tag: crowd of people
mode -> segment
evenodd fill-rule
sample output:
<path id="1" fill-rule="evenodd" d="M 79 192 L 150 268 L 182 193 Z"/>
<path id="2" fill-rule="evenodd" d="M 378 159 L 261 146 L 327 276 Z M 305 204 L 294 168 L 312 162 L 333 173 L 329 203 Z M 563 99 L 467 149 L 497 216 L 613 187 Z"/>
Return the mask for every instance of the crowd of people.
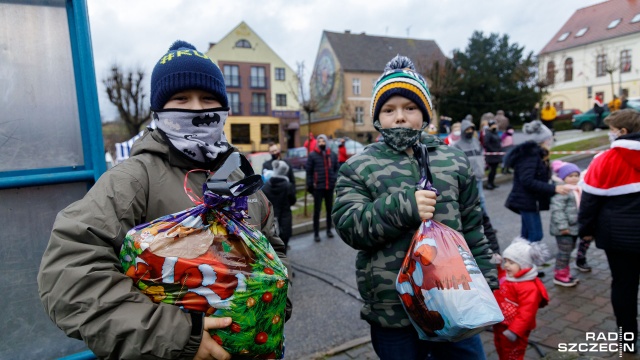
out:
<path id="1" fill-rule="evenodd" d="M 609 126 L 613 147 L 595 158 L 581 181 L 581 171 L 575 164 L 549 161 L 555 111 L 548 101 L 540 111 L 540 117 L 523 125 L 524 142 L 514 145 L 514 130 L 503 110 L 482 115 L 477 128 L 470 114 L 459 123 L 446 123 L 450 132 L 444 140 L 433 134 L 434 111 L 426 81 L 408 58 L 399 55 L 389 61 L 374 86 L 371 108 L 373 125 L 383 138 L 348 159 L 342 140 L 335 155 L 323 134 L 309 139 L 305 184 L 314 199 L 313 223 L 314 241 L 321 242 L 319 220 L 323 201 L 326 211 L 326 237 L 333 238 L 333 226 L 341 240 L 358 251 L 356 274 L 363 305 L 360 316 L 369 324 L 374 351 L 382 359 L 485 359 L 483 346 L 477 333 L 459 341 L 430 341 L 420 337 L 397 295 L 395 282 L 416 229 L 425 221 L 437 221 L 461 234 L 505 318 L 494 326 L 494 342 L 501 359 L 522 359 L 540 307 L 550 302 L 538 266 L 551 259 L 544 245 L 540 211 L 551 210 L 551 234 L 556 237 L 558 248 L 553 283 L 565 287 L 576 287 L 579 281 L 570 272 L 571 252 L 578 246 L 577 269 L 590 271 L 586 253 L 591 241 L 606 252 L 612 274 L 612 303 L 618 326 L 637 335 L 637 299 L 640 271 L 640 243 L 634 226 L 640 216 L 640 113 L 630 109 L 616 111 L 604 120 Z M 147 132 L 135 145 L 130 158 L 105 173 L 84 197 L 59 213 L 38 276 L 39 293 L 50 318 L 71 337 L 83 339 L 97 356 L 107 358 L 165 358 L 228 359 L 232 357 L 208 331 L 230 326 L 233 319 L 211 317 L 199 312 L 153 302 L 130 283 L 131 279 L 119 271 L 118 252 L 128 230 L 144 222 L 191 207 L 191 200 L 178 190 L 187 189 L 201 196 L 200 189 L 209 172 L 215 172 L 236 149 L 227 140 L 222 129 L 229 110 L 224 78 L 218 66 L 188 43 L 178 40 L 155 66 L 151 80 L 151 106 L 158 128 Z M 250 196 L 248 204 L 249 223 L 263 234 L 284 264 L 292 225 L 291 205 L 296 202 L 295 179 L 290 162 L 282 158 L 279 144 L 269 144 L 272 159 L 263 165 L 270 174 L 262 190 Z M 513 173 L 513 186 L 504 205 L 521 217 L 521 235 L 501 252 L 484 199 L 484 190 L 493 190 L 499 165 L 504 173 Z M 222 120 L 205 126 L 192 125 L 191 118 L 203 115 Z M 429 189 L 415 187 L 421 181 L 429 180 Z M 286 320 L 291 316 L 291 303 L 287 301 Z M 188 76 L 192 70 L 201 73 L 200 77 Z M 179 52 L 198 56 L 172 56 Z"/>

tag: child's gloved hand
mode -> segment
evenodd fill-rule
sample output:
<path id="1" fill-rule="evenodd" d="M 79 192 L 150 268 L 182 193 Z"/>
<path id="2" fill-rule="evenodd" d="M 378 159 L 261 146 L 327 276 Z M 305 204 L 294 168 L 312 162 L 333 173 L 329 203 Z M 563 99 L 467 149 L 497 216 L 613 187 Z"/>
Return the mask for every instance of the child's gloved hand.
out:
<path id="1" fill-rule="evenodd" d="M 518 336 L 513 332 L 507 329 L 502 333 L 509 341 L 514 342 L 517 340 Z"/>

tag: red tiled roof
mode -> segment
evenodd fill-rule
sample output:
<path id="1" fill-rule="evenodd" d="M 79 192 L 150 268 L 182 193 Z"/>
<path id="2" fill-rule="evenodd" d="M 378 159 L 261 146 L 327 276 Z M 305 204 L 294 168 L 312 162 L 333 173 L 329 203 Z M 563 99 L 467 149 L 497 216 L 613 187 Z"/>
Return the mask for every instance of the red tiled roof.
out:
<path id="1" fill-rule="evenodd" d="M 610 0 L 605 2 L 582 8 L 576 11 L 539 53 L 542 54 L 553 52 L 596 42 L 603 40 L 640 32 L 640 21 L 633 23 L 630 22 L 636 15 L 640 14 L 640 0 Z M 621 18 L 620 23 L 612 29 L 608 29 L 609 24 L 613 21 Z M 584 27 L 589 27 L 584 35 L 579 37 L 574 36 Z M 563 41 L 557 41 L 565 32 L 570 32 L 569 36 Z"/>

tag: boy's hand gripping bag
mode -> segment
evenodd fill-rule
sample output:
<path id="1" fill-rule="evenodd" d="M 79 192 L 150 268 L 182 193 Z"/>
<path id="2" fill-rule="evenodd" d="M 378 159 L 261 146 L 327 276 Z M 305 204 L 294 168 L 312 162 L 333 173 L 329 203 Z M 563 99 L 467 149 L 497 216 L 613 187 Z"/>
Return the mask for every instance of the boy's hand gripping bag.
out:
<path id="1" fill-rule="evenodd" d="M 481 332 L 485 326 L 501 322 L 503 318 L 501 311 L 463 236 L 459 233 L 443 224 L 433 220 L 423 221 L 413 238 L 396 281 L 396 287 L 404 308 L 421 339 L 433 341 L 459 341 Z M 418 153 L 423 175 L 419 188 L 438 192 L 431 187 L 432 181 L 428 166 L 426 150 Z"/>
<path id="2" fill-rule="evenodd" d="M 123 271 L 134 280 L 134 284 L 154 302 L 172 304 L 187 310 L 199 311 L 213 317 L 231 317 L 234 321 L 229 327 L 210 331 L 213 339 L 235 357 L 254 358 L 282 358 L 284 354 L 284 326 L 288 281 L 287 269 L 282 263 L 264 235 L 250 226 L 247 221 L 247 196 L 259 189 L 263 185 L 259 174 L 254 176 L 248 161 L 235 152 L 204 186 L 204 196 L 197 206 L 135 227 L 127 233 L 120 254 Z M 239 166 L 248 177 L 230 185 L 225 179 Z"/>

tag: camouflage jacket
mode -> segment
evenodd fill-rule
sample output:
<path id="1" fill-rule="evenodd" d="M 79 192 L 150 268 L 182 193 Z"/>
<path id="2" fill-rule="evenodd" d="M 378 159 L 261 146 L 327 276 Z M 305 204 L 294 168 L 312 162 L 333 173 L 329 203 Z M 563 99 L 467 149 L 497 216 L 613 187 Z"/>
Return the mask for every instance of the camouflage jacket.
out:
<path id="1" fill-rule="evenodd" d="M 349 159 L 340 169 L 336 187 L 336 201 L 333 207 L 332 219 L 341 238 L 350 246 L 359 251 L 356 261 L 356 273 L 359 291 L 365 303 L 360 316 L 368 322 L 385 327 L 409 327 L 410 322 L 396 292 L 395 281 L 412 238 L 421 223 L 414 194 L 420 177 L 418 162 L 415 157 L 394 150 L 382 142 L 368 145 L 362 153 Z M 427 145 L 434 186 L 441 193 L 437 198 L 434 219 L 462 233 L 491 288 L 498 288 L 496 267 L 489 262 L 492 254 L 487 238 L 483 235 L 482 216 L 475 179 L 469 161 L 462 151 L 445 145 L 441 140 L 433 136 L 429 136 L 421 141 Z"/>

